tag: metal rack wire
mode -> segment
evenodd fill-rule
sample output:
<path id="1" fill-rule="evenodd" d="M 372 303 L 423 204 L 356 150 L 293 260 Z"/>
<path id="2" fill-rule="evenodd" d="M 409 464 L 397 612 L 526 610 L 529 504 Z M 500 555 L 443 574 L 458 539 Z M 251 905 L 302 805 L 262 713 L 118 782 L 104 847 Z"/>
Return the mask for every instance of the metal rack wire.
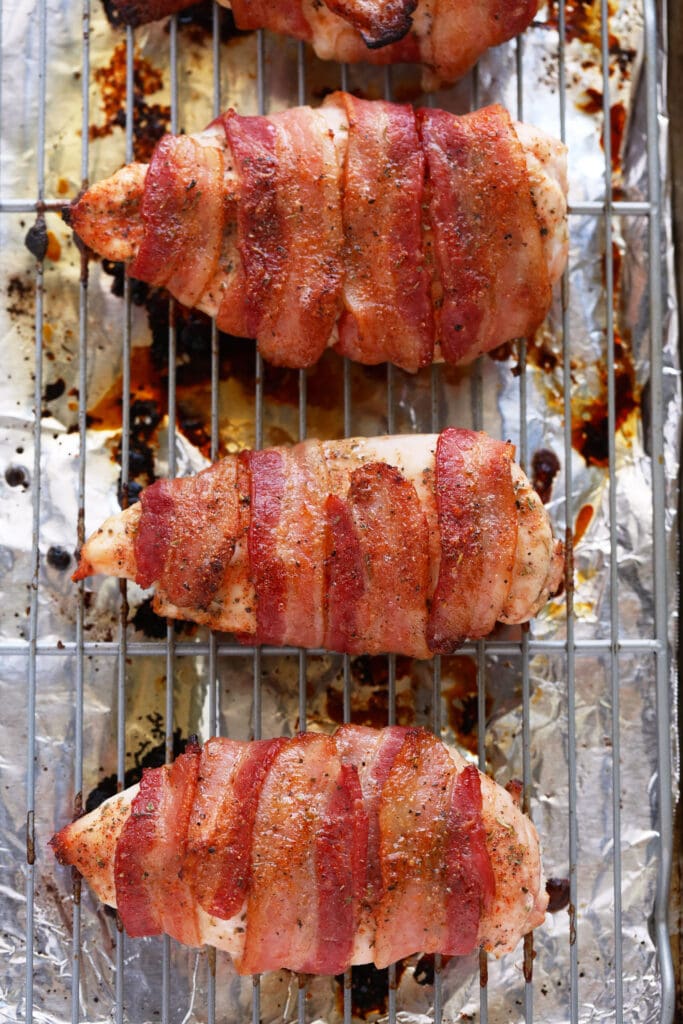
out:
<path id="1" fill-rule="evenodd" d="M 582 1015 L 577 912 L 578 826 L 576 812 L 578 742 L 574 681 L 577 658 L 601 653 L 609 657 L 613 760 L 613 835 L 621 836 L 619 655 L 626 652 L 648 654 L 653 658 L 657 698 L 659 845 L 659 866 L 654 919 L 662 991 L 660 1021 L 673 1021 L 674 984 L 666 916 L 672 853 L 668 620 L 665 530 L 664 412 L 658 387 L 651 392 L 650 448 L 652 464 L 655 602 L 654 628 L 652 637 L 620 637 L 616 527 L 610 536 L 610 633 L 606 639 L 577 640 L 570 576 L 567 589 L 566 640 L 542 640 L 525 630 L 519 643 L 484 641 L 463 649 L 476 659 L 478 688 L 478 753 L 480 765 L 485 770 L 487 653 L 519 658 L 522 680 L 522 760 L 525 810 L 531 798 L 529 711 L 531 697 L 530 658 L 536 653 L 565 654 L 568 745 L 570 915 L 567 925 L 570 965 L 566 1018 L 576 1023 Z M 220 732 L 220 660 L 249 655 L 252 665 L 253 702 L 252 736 L 261 737 L 261 682 L 264 660 L 290 652 L 277 648 L 245 648 L 210 636 L 205 643 L 178 642 L 170 624 L 165 640 L 140 642 L 129 639 L 127 585 L 121 584 L 118 636 L 109 642 L 86 640 L 84 585 L 79 586 L 75 641 L 67 641 L 57 650 L 39 634 L 41 476 L 43 472 L 41 420 L 36 416 L 34 434 L 33 491 L 33 539 L 28 642 L 0 642 L 0 654 L 25 658 L 27 674 L 26 976 L 25 1021 L 41 1018 L 34 1000 L 36 713 L 39 659 L 57 654 L 73 656 L 76 667 L 73 790 L 78 814 L 83 787 L 85 659 L 92 655 L 116 659 L 117 777 L 123 786 L 126 754 L 126 693 L 129 660 L 154 654 L 164 659 L 166 680 L 164 716 L 167 755 L 170 759 L 173 741 L 173 682 L 179 659 L 205 655 L 210 684 L 209 720 L 212 735 Z M 649 193 L 646 202 L 621 201 L 613 198 L 609 131 L 604 134 L 605 200 L 573 206 L 569 217 L 598 217 L 603 225 L 605 251 L 611 251 L 613 218 L 623 215 L 648 218 L 651 358 L 651 380 L 661 380 L 663 315 L 659 260 L 663 234 L 659 136 L 657 9 L 654 0 L 645 0 L 644 84 L 647 96 L 647 154 Z M 45 0 L 37 6 L 39 47 L 38 118 L 36 126 L 37 188 L 35 198 L 0 197 L 0 213 L 35 213 L 40 218 L 63 203 L 45 192 L 48 27 Z M 82 257 L 79 309 L 78 435 L 80 452 L 78 545 L 85 540 L 84 506 L 86 493 L 88 324 L 88 261 Z M 615 370 L 612 358 L 614 281 L 611 260 L 606 261 L 605 361 L 607 365 L 610 509 L 612 523 L 616 525 Z M 567 272 L 562 285 L 564 356 L 564 464 L 567 524 L 572 524 L 571 345 Z M 624 1020 L 622 981 L 622 881 L 619 842 L 614 842 L 612 856 L 614 907 L 614 1021 Z M 82 183 L 89 179 L 90 1 L 82 0 Z M 44 388 L 44 270 L 40 260 L 35 271 L 35 409 L 39 411 Z M 81 1021 L 81 925 L 80 880 L 74 881 L 70 1020 Z M 126 936 L 116 933 L 113 1020 L 126 1021 Z M 211 338 L 211 457 L 216 458 L 219 445 L 219 341 L 214 323 Z M 121 336 L 124 396 L 131 388 L 131 285 L 125 279 Z M 168 430 L 171 438 L 176 432 L 176 332 L 172 310 L 168 339 Z M 522 466 L 528 460 L 526 351 L 521 348 L 519 382 L 519 456 Z M 171 130 L 178 130 L 179 33 L 175 17 L 170 23 Z M 126 159 L 133 157 L 133 77 L 134 31 L 127 29 Z M 563 139 L 566 125 L 565 3 L 559 3 L 559 118 Z M 604 115 L 610 120 L 609 73 L 608 0 L 601 0 L 601 36 Z M 171 940 L 161 940 L 163 963 L 160 994 L 160 1020 L 171 1022 Z M 524 946 L 524 1021 L 534 1020 L 533 938 L 529 935 Z M 220 89 L 219 11 L 213 8 L 213 108 L 216 115 L 226 103 Z M 255 447 L 263 445 L 264 403 L 263 364 L 255 354 Z M 307 715 L 307 662 L 311 652 L 297 651 L 299 721 L 305 724 Z M 122 402 L 122 492 L 127 490 L 131 430 L 129 402 Z M 258 33 L 256 90 L 258 112 L 267 111 L 263 33 Z M 206 1014 L 208 1022 L 216 1021 L 216 956 L 209 950 Z M 432 727 L 440 733 L 441 665 L 437 657 L 432 668 Z M 388 433 L 394 430 L 397 371 L 389 366 L 386 378 L 386 420 Z M 307 375 L 301 370 L 298 379 L 298 433 L 301 440 L 307 435 Z M 440 368 L 431 370 L 431 429 L 443 428 L 439 404 Z M 343 364 L 344 430 L 351 433 L 353 402 L 350 368 Z M 396 720 L 396 660 L 388 658 L 388 724 Z M 480 426 L 482 375 L 475 365 L 472 376 L 473 425 Z M 351 671 L 347 656 L 343 661 L 343 720 L 351 717 Z M 522 77 L 524 42 L 517 40 L 517 118 L 524 116 Z M 480 1020 L 488 1021 L 487 959 L 481 954 Z M 441 962 L 435 962 L 433 1021 L 442 1021 Z M 300 43 L 296 71 L 299 102 L 306 102 L 306 59 Z M 390 970 L 387 1012 L 391 1024 L 396 1022 L 396 973 Z M 296 1019 L 306 1022 L 306 978 L 299 979 Z M 260 978 L 253 978 L 252 1024 L 261 1021 Z M 350 972 L 343 985 L 343 1019 L 351 1022 L 352 1009 Z M 567 529 L 567 565 L 572 568 L 572 531 Z M 174 445 L 169 443 L 169 473 L 175 475 Z M 391 98 L 391 71 L 385 73 L 385 96 Z M 347 68 L 339 68 L 339 86 L 347 86 Z M 476 73 L 472 85 L 473 106 L 477 97 Z"/>

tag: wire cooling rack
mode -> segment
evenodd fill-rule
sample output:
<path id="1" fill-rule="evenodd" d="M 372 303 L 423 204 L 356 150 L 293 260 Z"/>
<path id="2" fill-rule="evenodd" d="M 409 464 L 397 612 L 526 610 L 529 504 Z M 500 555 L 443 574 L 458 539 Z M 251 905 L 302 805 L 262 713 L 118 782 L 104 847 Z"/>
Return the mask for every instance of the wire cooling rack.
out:
<path id="1" fill-rule="evenodd" d="M 662 355 L 664 316 L 660 258 L 664 239 L 660 123 L 663 114 L 658 63 L 658 24 L 655 0 L 645 0 L 644 56 L 642 74 L 647 124 L 647 197 L 629 202 L 613 195 L 610 132 L 604 138 L 604 196 L 570 208 L 570 230 L 579 217 L 600 220 L 606 253 L 612 250 L 614 218 L 622 216 L 641 218 L 647 223 L 649 261 L 650 411 L 647 440 L 652 469 L 653 624 L 649 635 L 621 635 L 619 610 L 616 421 L 617 401 L 614 360 L 606 358 L 610 537 L 605 577 L 610 596 L 609 630 L 602 638 L 577 636 L 573 600 L 573 484 L 571 387 L 572 355 L 568 273 L 562 282 L 564 496 L 568 572 L 564 636 L 551 640 L 523 630 L 519 639 L 481 642 L 463 649 L 477 664 L 478 763 L 486 769 L 487 692 L 491 659 L 511 658 L 521 677 L 519 720 L 525 810 L 534 796 L 530 752 L 531 658 L 542 653 L 561 663 L 566 698 L 568 916 L 561 941 L 570 967 L 563 999 L 567 1021 L 589 1019 L 581 954 L 582 916 L 579 894 L 580 824 L 577 812 L 577 751 L 582 740 L 574 687 L 578 663 L 589 657 L 606 658 L 611 747 L 612 836 L 623 835 L 620 658 L 631 655 L 649 659 L 656 689 L 657 773 L 657 869 L 653 924 L 661 989 L 658 1020 L 673 1020 L 674 987 L 667 918 L 672 839 L 669 594 L 666 531 L 667 520 Z M 36 415 L 33 436 L 31 565 L 27 639 L 0 641 L 2 658 L 22 662 L 26 675 L 26 807 L 24 995 L 13 1004 L 17 1020 L 136 1020 L 129 1010 L 130 960 L 135 943 L 118 930 L 100 988 L 82 978 L 84 915 L 93 913 L 81 900 L 81 881 L 75 878 L 65 928 L 71 935 L 71 958 L 58 969 L 71 993 L 68 1008 L 48 1013 L 37 981 L 47 952 L 36 936 L 45 898 L 37 867 L 46 854 L 37 846 L 38 701 L 43 665 L 58 657 L 73 670 L 73 721 L 70 735 L 52 737 L 73 749 L 73 777 L 63 784 L 75 794 L 75 812 L 81 810 L 89 732 L 84 713 L 92 660 L 115 661 L 114 753 L 118 781 L 123 785 L 128 741 L 131 667 L 140 659 L 156 659 L 166 680 L 161 710 L 167 755 L 171 756 L 175 718 L 174 680 L 184 659 L 198 659 L 207 687 L 206 736 L 221 732 L 222 669 L 232 659 L 251 690 L 250 736 L 262 735 L 263 675 L 271 660 L 284 657 L 295 663 L 299 723 L 306 723 L 309 714 L 308 669 L 317 652 L 242 647 L 211 634 L 200 640 L 179 640 L 171 623 L 164 639 L 132 639 L 126 585 L 121 583 L 117 630 L 109 640 L 89 640 L 86 588 L 81 582 L 75 602 L 75 633 L 58 643 L 41 632 L 42 559 L 46 469 L 43 422 Z M 198 953 L 193 972 L 205 980 L 178 995 L 175 974 L 181 953 L 167 937 L 152 946 L 162 967 L 147 995 L 148 1018 L 160 1021 L 246 1019 L 222 1010 L 215 953 Z M 45 0 L 35 7 L 38 76 L 35 133 L 36 190 L 34 195 L 1 194 L 0 214 L 38 219 L 63 207 L 64 199 L 46 192 L 46 166 L 51 151 L 50 112 L 58 97 L 50 96 L 48 46 L 52 26 Z M 77 545 L 84 542 L 88 455 L 88 367 L 91 356 L 91 303 L 87 262 L 84 256 L 78 296 L 77 381 L 78 402 Z M 633 1020 L 624 987 L 624 944 L 630 940 L 623 928 L 621 842 L 609 847 L 613 905 L 613 953 L 607 973 L 611 997 L 604 1019 Z M 88 1 L 82 4 L 81 84 L 81 181 L 87 183 L 91 172 L 92 73 L 89 32 L 92 13 Z M 35 315 L 34 408 L 43 406 L 46 378 L 44 260 L 35 264 Z M 518 1017 L 528 1022 L 542 1015 L 542 998 L 534 979 L 534 936 L 527 936 L 520 958 L 524 980 Z M 185 72 L 182 40 L 175 17 L 169 22 L 170 129 L 179 129 L 179 82 Z M 220 393 L 220 342 L 214 323 L 211 335 L 210 457 L 219 454 Z M 520 348 L 516 398 L 519 420 L 518 457 L 523 466 L 529 462 L 527 361 L 524 344 Z M 133 158 L 135 32 L 126 29 L 125 158 Z M 132 284 L 125 279 L 120 326 L 124 396 L 131 391 Z M 437 431 L 444 427 L 442 367 L 428 370 L 430 400 L 418 428 Z M 270 109 L 265 34 L 255 34 L 254 108 L 262 113 Z M 263 446 L 267 402 L 261 358 L 254 354 L 253 434 L 255 447 Z M 168 432 L 173 438 L 177 424 L 176 367 L 178 339 L 172 311 L 168 333 Z M 226 59 L 219 37 L 219 8 L 214 8 L 212 42 L 214 115 L 232 103 L 221 84 L 221 62 Z M 389 366 L 384 380 L 387 433 L 404 429 L 398 399 L 404 376 Z M 565 2 L 558 4 L 559 56 L 558 122 L 563 139 L 566 132 Z M 610 117 L 608 0 L 601 2 L 602 113 Z M 300 978 L 282 1018 L 310 1021 L 310 979 Z M 344 434 L 354 433 L 355 399 L 351 366 L 341 360 Z M 122 401 L 121 488 L 128 489 L 131 433 L 130 402 Z M 442 730 L 441 665 L 437 657 L 431 668 L 431 725 L 437 733 Z M 310 59 L 302 43 L 291 66 L 300 104 L 311 100 L 306 81 Z M 471 423 L 484 426 L 484 385 L 480 364 L 471 373 Z M 444 1014 L 443 964 L 435 958 L 431 1020 L 454 1019 Z M 298 437 L 308 436 L 307 373 L 298 373 Z M 524 119 L 523 41 L 512 44 L 517 76 L 516 117 Z M 387 658 L 387 724 L 396 720 L 397 663 Z M 339 1016 L 352 1021 L 355 979 L 349 973 L 340 987 Z M 480 957 L 479 1020 L 489 1020 L 488 960 Z M 348 657 L 341 660 L 344 721 L 352 716 L 352 672 Z M 397 1021 L 397 971 L 389 969 L 384 1013 L 390 1022 Z M 260 978 L 253 978 L 250 1013 L 254 1024 L 264 1019 Z M 605 260 L 605 309 L 614 309 L 613 261 Z M 614 318 L 605 317 L 605 352 L 614 351 Z M 176 445 L 168 444 L 168 473 L 177 473 Z M 392 71 L 383 77 L 384 98 L 394 98 Z M 470 78 L 471 106 L 478 105 L 477 72 Z M 348 88 L 350 70 L 338 68 L 338 87 Z M 3 80 L 5 111 L 12 82 Z"/>

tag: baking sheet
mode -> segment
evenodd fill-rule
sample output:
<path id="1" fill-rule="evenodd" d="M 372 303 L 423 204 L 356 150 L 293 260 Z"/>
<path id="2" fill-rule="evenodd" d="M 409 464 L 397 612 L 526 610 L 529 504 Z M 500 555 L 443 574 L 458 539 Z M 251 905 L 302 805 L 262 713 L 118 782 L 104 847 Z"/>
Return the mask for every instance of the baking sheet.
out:
<path id="1" fill-rule="evenodd" d="M 459 743 L 503 782 L 525 774 L 548 875 L 564 879 L 575 866 L 577 906 L 556 912 L 534 936 L 533 984 L 525 981 L 523 949 L 489 965 L 484 997 L 476 957 L 439 966 L 417 958 L 397 971 L 393 996 L 386 976 L 355 977 L 353 1016 L 431 1022 L 441 1001 L 444 1020 L 570 1020 L 612 1020 L 621 999 L 626 1020 L 660 1020 L 661 999 L 652 921 L 658 865 L 657 776 L 660 755 L 654 678 L 658 644 L 676 641 L 674 572 L 667 581 L 668 635 L 658 635 L 655 622 L 654 537 L 666 527 L 667 560 L 673 566 L 681 404 L 669 234 L 662 253 L 664 372 L 651 376 L 646 89 L 642 72 L 643 12 L 640 4 L 610 4 L 610 99 L 613 199 L 632 205 L 612 218 L 611 260 L 605 260 L 604 167 L 599 4 L 571 2 L 565 9 L 568 42 L 559 53 L 556 5 L 543 12 L 520 46 L 511 42 L 483 58 L 476 73 L 431 101 L 455 112 L 500 99 L 518 116 L 568 140 L 572 208 L 565 317 L 559 291 L 547 326 L 525 349 L 516 344 L 468 369 L 424 370 L 414 378 L 385 368 L 347 367 L 331 352 L 306 377 L 304 415 L 298 373 L 264 368 L 262 431 L 257 416 L 253 343 L 221 338 L 217 359 L 218 422 L 212 426 L 220 451 L 298 440 L 303 425 L 309 436 L 424 431 L 450 424 L 480 427 L 513 440 L 526 467 L 553 452 L 559 464 L 547 502 L 558 532 L 574 535 L 573 615 L 568 620 L 566 595 L 553 601 L 527 632 L 508 628 L 490 642 L 433 665 L 383 659 L 351 659 L 347 692 L 353 721 L 382 725 L 394 709 L 398 722 L 442 726 L 445 739 Z M 81 593 L 69 580 L 79 536 L 79 472 L 84 471 L 84 522 L 88 532 L 118 506 L 121 469 L 121 378 L 128 360 L 126 311 L 118 269 L 90 263 L 85 293 L 81 257 L 57 212 L 45 212 L 47 251 L 42 273 L 23 241 L 36 220 L 34 199 L 63 200 L 77 195 L 82 179 L 83 8 L 70 0 L 37 6 L 29 2 L 3 6 L 0 259 L 6 300 L 0 308 L 6 375 L 0 386 L 0 542 L 2 755 L 2 949 L 7 961 L 0 1020 L 239 1021 L 252 1016 L 253 982 L 237 977 L 227 956 L 187 950 L 163 940 L 128 940 L 83 886 L 80 906 L 79 997 L 74 1003 L 74 892 L 70 872 L 56 866 L 45 843 L 74 813 L 74 799 L 168 745 L 169 734 L 210 736 L 215 727 L 236 738 L 294 733 L 305 706 L 307 728 L 329 729 L 345 716 L 344 658 L 313 656 L 237 653 L 232 642 L 184 625 L 167 633 L 135 586 L 128 586 L 125 636 L 121 633 L 122 595 L 115 581 L 91 581 Z M 154 475 L 195 471 L 211 456 L 212 335 L 207 322 L 177 313 L 171 344 L 162 297 L 134 286 L 130 318 L 131 496 Z M 317 101 L 342 84 L 365 95 L 422 102 L 415 69 L 383 70 L 322 64 L 293 42 L 233 33 L 221 14 L 220 106 L 257 113 L 260 65 L 266 110 Z M 194 19 L 174 30 L 162 23 L 134 32 L 137 133 L 132 140 L 142 159 L 160 129 L 200 130 L 213 116 L 216 91 L 208 22 Z M 126 36 L 109 26 L 99 4 L 93 2 L 88 27 L 87 177 L 105 177 L 125 160 Z M 259 983 L 260 1020 L 335 1020 L 344 1015 L 341 983 L 277 973 Z M 663 401 L 666 484 L 664 520 L 653 517 L 649 428 L 654 390 Z M 620 743 L 621 918 L 615 910 L 614 742 Z M 610 480 L 606 352 L 615 364 L 614 480 Z M 659 51 L 660 153 L 666 175 L 665 62 Z M 34 808 L 34 835 L 35 863 L 26 865 L 27 807 Z M 612 352 L 606 332 L 608 276 L 615 284 Z M 570 865 L 571 817 L 577 822 L 577 862 Z M 46 91 L 43 165 L 40 132 L 43 83 Z M 33 988 L 27 986 L 27 928 L 32 955 Z M 42 82 L 41 27 L 44 23 L 47 74 Z M 35 389 L 40 397 L 40 429 L 34 430 Z M 574 667 L 563 646 L 568 637 L 576 644 Z M 571 423 L 564 423 L 566 390 L 571 396 Z M 169 359 L 176 382 L 169 405 Z M 176 423 L 169 454 L 169 410 Z M 575 734 L 575 777 L 568 768 Z M 614 728 L 614 682 L 620 703 Z"/>

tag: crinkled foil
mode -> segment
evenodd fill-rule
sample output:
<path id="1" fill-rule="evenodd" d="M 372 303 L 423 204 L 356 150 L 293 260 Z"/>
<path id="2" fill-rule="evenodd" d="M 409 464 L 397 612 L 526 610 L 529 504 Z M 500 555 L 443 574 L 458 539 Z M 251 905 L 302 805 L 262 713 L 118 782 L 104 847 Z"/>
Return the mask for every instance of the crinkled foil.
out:
<path id="1" fill-rule="evenodd" d="M 654 380 L 649 367 L 648 216 L 614 216 L 610 265 L 614 280 L 616 416 L 614 482 L 608 471 L 606 336 L 608 309 L 604 219 L 590 206 L 604 197 L 599 3 L 567 3 L 564 93 L 572 203 L 587 212 L 572 215 L 567 319 L 571 374 L 564 380 L 560 290 L 547 326 L 525 349 L 515 344 L 469 368 L 427 370 L 413 377 L 379 368 L 350 367 L 350 432 L 420 431 L 447 424 L 476 425 L 511 440 L 545 492 L 557 532 L 574 535 L 575 713 L 569 719 L 566 597 L 553 599 L 530 628 L 528 658 L 518 630 L 501 631 L 504 649 L 487 646 L 443 660 L 436 718 L 433 666 L 397 659 L 394 690 L 397 721 L 431 725 L 440 718 L 445 738 L 477 756 L 478 677 L 486 712 L 486 767 L 502 784 L 524 771 L 523 679 L 528 668 L 529 792 L 549 877 L 568 877 L 570 815 L 578 827 L 577 905 L 552 914 L 534 936 L 533 987 L 522 950 L 487 964 L 488 985 L 482 998 L 477 957 L 444 963 L 439 997 L 445 1021 L 480 1020 L 484 1001 L 491 1022 L 537 1019 L 555 1023 L 569 1020 L 571 943 L 577 943 L 579 1018 L 589 1022 L 615 1019 L 617 965 L 621 962 L 624 1020 L 659 1020 L 660 991 L 652 924 L 657 868 L 657 780 L 651 463 L 646 443 L 651 395 L 661 393 L 665 408 L 666 515 L 671 649 L 676 641 L 674 539 L 681 403 L 670 233 L 667 226 L 661 263 L 664 304 L 664 373 Z M 79 464 L 85 459 L 85 525 L 88 532 L 119 507 L 125 309 L 118 270 L 90 263 L 87 293 L 87 366 L 79 358 L 81 257 L 57 211 L 47 209 L 42 314 L 36 317 L 37 263 L 23 242 L 37 215 L 15 207 L 18 200 L 35 201 L 40 187 L 40 8 L 22 0 L 3 6 L 0 259 L 3 293 L 0 320 L 4 367 L 0 382 L 0 535 L 2 768 L 0 792 L 3 980 L 0 1021 L 242 1021 L 252 1019 L 253 982 L 238 977 L 227 956 L 119 935 L 114 917 L 53 860 L 46 841 L 73 816 L 82 745 L 82 801 L 117 772 L 117 748 L 129 770 L 165 742 L 168 697 L 178 737 L 211 735 L 211 692 L 215 681 L 221 732 L 240 739 L 251 736 L 255 709 L 254 657 L 219 651 L 213 680 L 206 632 L 184 625 L 173 632 L 176 654 L 166 659 L 166 625 L 150 615 L 146 595 L 130 584 L 126 658 L 119 660 L 121 593 L 115 581 L 89 581 L 79 618 L 79 589 L 69 581 L 77 548 Z M 46 0 L 45 199 L 72 199 L 81 187 L 82 83 L 89 75 L 89 180 L 109 175 L 125 160 L 125 38 L 93 0 L 88 33 L 90 68 L 84 66 L 82 5 L 74 0 Z M 523 37 L 483 57 L 476 74 L 433 97 L 435 105 L 458 111 L 502 99 L 514 114 L 559 135 L 561 111 L 557 3 Z M 168 468 L 169 350 L 164 298 L 134 286 L 131 311 L 131 495 Z M 647 203 L 646 90 L 642 75 L 643 15 L 640 3 L 610 1 L 610 132 L 615 199 Z M 211 338 L 205 322 L 178 313 L 175 340 L 176 405 L 175 468 L 181 474 L 205 465 L 211 446 Z M 172 87 L 168 23 L 135 31 L 136 151 L 143 160 L 156 133 L 169 125 Z M 397 969 L 391 1004 L 386 977 L 354 977 L 353 1018 L 427 1022 L 435 1019 L 434 963 L 416 958 Z M 253 343 L 222 338 L 217 361 L 220 451 L 233 451 L 255 442 Z M 263 92 L 268 110 L 319 99 L 342 82 L 340 69 L 306 55 L 300 80 L 297 43 L 265 35 Z M 208 24 L 194 17 L 177 32 L 177 126 L 190 132 L 213 117 L 213 62 Z M 332 979 L 301 979 L 282 971 L 261 978 L 259 1020 L 338 1021 L 343 1013 L 343 987 Z M 261 657 L 262 735 L 290 734 L 300 727 L 299 657 Z M 256 35 L 234 34 L 221 14 L 220 105 L 258 112 Z M 330 353 L 307 376 L 305 430 L 326 439 L 344 433 L 342 361 Z M 343 658 L 315 655 L 306 662 L 306 727 L 327 730 L 344 717 Z M 299 439 L 298 374 L 265 367 L 263 444 Z M 389 715 L 388 661 L 351 660 L 351 719 L 381 726 Z M 420 103 L 417 72 L 348 68 L 348 89 Z M 33 507 L 39 497 L 34 707 L 30 689 Z M 34 473 L 34 392 L 37 326 L 42 330 L 40 472 Z M 613 680 L 620 698 L 620 833 L 615 841 Z M 665 53 L 659 50 L 661 165 L 666 173 Z M 35 807 L 34 867 L 27 867 L 27 806 Z M 27 743 L 35 722 L 35 801 L 29 787 Z M 621 920 L 615 911 L 614 847 L 621 851 Z M 571 388 L 571 447 L 565 450 L 564 387 Z M 575 729 L 576 805 L 568 773 L 571 725 Z M 78 432 L 79 402 L 89 416 L 83 451 Z M 570 462 L 572 522 L 567 523 L 566 461 Z M 26 984 L 27 933 L 33 956 L 32 988 Z M 615 492 L 616 518 L 610 522 L 609 490 Z M 81 624 L 86 655 L 77 656 Z M 74 1003 L 75 964 L 81 977 Z"/>

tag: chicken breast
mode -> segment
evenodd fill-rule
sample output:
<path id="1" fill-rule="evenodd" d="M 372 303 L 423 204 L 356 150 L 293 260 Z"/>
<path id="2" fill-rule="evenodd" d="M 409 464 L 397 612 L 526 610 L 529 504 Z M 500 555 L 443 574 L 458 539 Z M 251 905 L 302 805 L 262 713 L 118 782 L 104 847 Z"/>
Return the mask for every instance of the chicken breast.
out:
<path id="1" fill-rule="evenodd" d="M 531 127 L 513 123 L 503 107 L 494 106 L 460 117 L 443 111 L 372 101 L 337 92 L 317 110 L 304 106 L 265 117 L 241 117 L 231 110 L 199 135 L 167 136 L 157 145 L 150 165 L 134 164 L 87 190 L 68 214 L 75 231 L 90 248 L 106 258 L 130 260 L 130 275 L 169 290 L 183 305 L 196 307 L 215 317 L 219 328 L 235 336 L 255 338 L 263 357 L 275 364 L 296 367 L 312 366 L 329 345 L 358 362 L 372 364 L 389 361 L 412 373 L 438 359 L 463 364 L 510 339 L 531 336 L 545 318 L 567 255 L 565 146 Z"/>
<path id="2" fill-rule="evenodd" d="M 423 729 L 394 727 L 378 730 L 345 724 L 334 736 L 316 734 L 247 743 L 215 737 L 200 748 L 194 743 L 172 765 L 145 771 L 141 785 L 125 791 L 59 832 L 50 842 L 60 862 L 77 867 L 100 899 L 117 908 L 127 930 L 133 936 L 166 933 L 188 945 L 210 944 L 229 951 L 242 974 L 284 968 L 315 974 L 339 974 L 352 964 L 374 962 L 379 968 L 415 952 L 465 955 L 482 946 L 497 955 L 513 950 L 523 934 L 542 923 L 546 906 L 537 833 L 507 792 Z"/>
<path id="3" fill-rule="evenodd" d="M 311 440 L 298 445 L 230 456 L 194 477 L 158 482 L 143 492 L 140 503 L 106 521 L 85 543 L 75 579 L 99 573 L 133 579 L 145 587 L 155 584 L 155 609 L 162 615 L 186 619 L 235 633 L 244 641 L 372 654 L 389 651 L 419 658 L 453 651 L 466 640 L 489 635 L 496 622 L 526 622 L 559 587 L 563 569 L 562 545 L 554 539 L 547 512 L 521 469 L 512 461 L 513 449 L 480 433 L 450 428 L 437 435 L 348 439 L 323 443 Z"/>

